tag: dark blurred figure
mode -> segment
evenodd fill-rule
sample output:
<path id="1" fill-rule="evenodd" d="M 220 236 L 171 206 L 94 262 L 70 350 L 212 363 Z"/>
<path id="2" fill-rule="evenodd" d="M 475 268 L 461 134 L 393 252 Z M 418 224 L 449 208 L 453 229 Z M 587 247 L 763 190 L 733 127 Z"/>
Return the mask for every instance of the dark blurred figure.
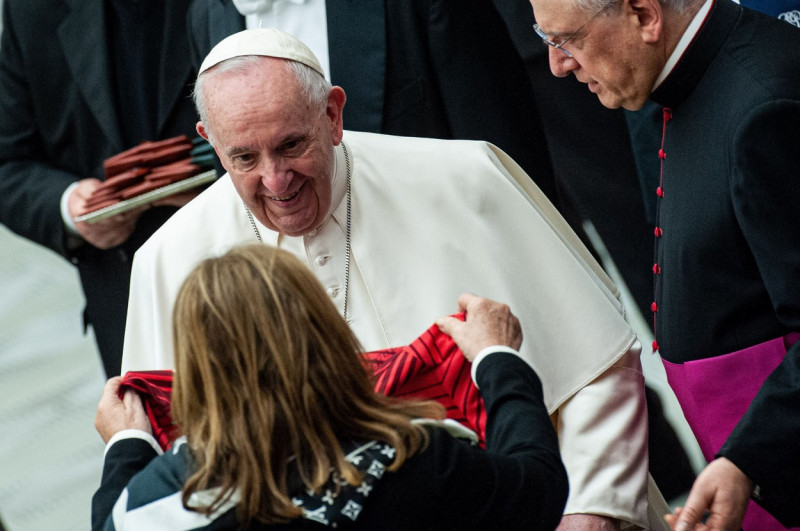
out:
<path id="1" fill-rule="evenodd" d="M 145 140 L 155 140 L 183 134 L 194 136 L 195 113 L 190 97 L 190 82 L 196 77 L 190 61 L 185 19 L 189 0 L 57 0 L 52 1 L 4 0 L 2 44 L 0 48 L 0 169 L 0 221 L 16 233 L 50 249 L 71 261 L 78 269 L 85 299 L 84 326 L 93 328 L 106 375 L 119 374 L 132 254 L 192 193 L 169 199 L 170 206 L 136 209 L 93 224 L 71 221 L 83 208 L 86 198 L 103 182 L 103 160 Z"/>

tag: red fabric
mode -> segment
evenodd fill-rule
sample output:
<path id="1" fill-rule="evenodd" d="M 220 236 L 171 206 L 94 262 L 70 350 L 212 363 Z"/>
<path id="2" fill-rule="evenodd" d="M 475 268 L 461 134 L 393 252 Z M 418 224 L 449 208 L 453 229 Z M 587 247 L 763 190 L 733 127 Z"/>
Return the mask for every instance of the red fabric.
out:
<path id="1" fill-rule="evenodd" d="M 485 447 L 486 410 L 483 400 L 470 375 L 471 364 L 462 354 L 452 339 L 434 325 L 408 346 L 364 353 L 376 377 L 376 391 L 394 397 L 436 400 L 447 408 L 447 416 L 474 431 L 478 435 L 480 447 Z M 458 318 L 464 321 L 464 314 L 458 314 Z"/>
<path id="2" fill-rule="evenodd" d="M 171 398 L 173 375 L 173 370 L 160 370 L 156 371 L 129 371 L 123 377 L 118 393 L 121 399 L 126 390 L 133 390 L 138 392 L 142 400 L 147 415 L 153 430 L 153 435 L 163 450 L 168 450 L 172 443 L 179 435 L 178 428 L 173 423 L 171 415 Z"/>
<path id="3" fill-rule="evenodd" d="M 480 447 L 485 447 L 486 410 L 483 400 L 471 379 L 471 364 L 462 354 L 452 339 L 433 325 L 408 346 L 367 352 L 363 355 L 376 380 L 376 391 L 392 397 L 436 400 L 446 408 L 448 417 L 473 430 L 478 435 Z M 132 371 L 125 374 L 119 392 L 120 398 L 128 388 L 137 391 L 141 396 L 156 439 L 165 451 L 179 435 L 177 427 L 172 422 L 170 410 L 173 370 L 155 371 Z M 464 313 L 454 316 L 464 321 Z"/>

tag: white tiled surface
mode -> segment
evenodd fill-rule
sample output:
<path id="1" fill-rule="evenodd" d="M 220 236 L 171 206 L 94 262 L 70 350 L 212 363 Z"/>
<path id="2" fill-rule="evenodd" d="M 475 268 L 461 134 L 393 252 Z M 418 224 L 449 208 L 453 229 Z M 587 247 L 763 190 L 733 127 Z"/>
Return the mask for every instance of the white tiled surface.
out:
<path id="1" fill-rule="evenodd" d="M 102 463 L 103 444 L 93 427 L 95 410 L 104 382 L 104 376 L 92 335 L 83 336 L 81 332 L 81 316 L 83 301 L 75 269 L 61 257 L 14 235 L 0 225 L 0 514 L 7 531 L 84 530 L 89 528 L 91 496 L 99 483 Z"/>

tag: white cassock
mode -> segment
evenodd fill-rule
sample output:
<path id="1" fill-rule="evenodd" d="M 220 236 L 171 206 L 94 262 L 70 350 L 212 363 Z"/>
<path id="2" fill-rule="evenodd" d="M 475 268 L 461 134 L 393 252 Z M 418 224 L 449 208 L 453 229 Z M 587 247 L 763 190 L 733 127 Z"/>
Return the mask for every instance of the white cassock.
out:
<path id="1" fill-rule="evenodd" d="M 625 320 L 617 289 L 559 214 L 518 165 L 497 148 L 485 142 L 410 138 L 345 131 L 344 140 L 351 168 L 351 257 L 347 315 L 351 326 L 367 351 L 409 344 L 439 317 L 455 312 L 458 295 L 467 291 L 506 303 L 521 320 L 524 337 L 521 353 L 542 378 L 546 404 L 555 422 L 570 483 L 570 494 L 565 513 L 591 513 L 608 515 L 642 527 L 662 526 L 661 513 L 648 520 L 647 423 L 639 342 Z M 183 280 L 201 259 L 223 254 L 235 245 L 258 242 L 255 230 L 227 174 L 167 221 L 135 255 L 121 371 L 173 369 L 171 318 L 173 304 Z M 337 146 L 331 213 L 319 228 L 302 237 L 287 237 L 254 222 L 264 243 L 292 251 L 312 269 L 341 311 L 344 306 L 347 160 L 342 146 Z"/>

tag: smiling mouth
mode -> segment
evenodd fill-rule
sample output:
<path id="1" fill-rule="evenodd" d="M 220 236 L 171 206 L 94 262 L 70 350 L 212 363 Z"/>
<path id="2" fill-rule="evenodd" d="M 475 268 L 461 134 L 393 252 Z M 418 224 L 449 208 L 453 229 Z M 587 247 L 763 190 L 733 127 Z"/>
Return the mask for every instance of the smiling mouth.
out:
<path id="1" fill-rule="evenodd" d="M 305 185 L 304 183 L 299 189 L 290 195 L 281 197 L 277 196 L 267 196 L 270 200 L 278 202 L 286 202 L 290 201 L 299 195 Z"/>
<path id="2" fill-rule="evenodd" d="M 270 196 L 270 199 L 274 201 L 283 202 L 289 201 L 294 198 L 299 194 L 299 189 L 298 191 L 291 195 L 286 197 L 282 197 Z"/>

